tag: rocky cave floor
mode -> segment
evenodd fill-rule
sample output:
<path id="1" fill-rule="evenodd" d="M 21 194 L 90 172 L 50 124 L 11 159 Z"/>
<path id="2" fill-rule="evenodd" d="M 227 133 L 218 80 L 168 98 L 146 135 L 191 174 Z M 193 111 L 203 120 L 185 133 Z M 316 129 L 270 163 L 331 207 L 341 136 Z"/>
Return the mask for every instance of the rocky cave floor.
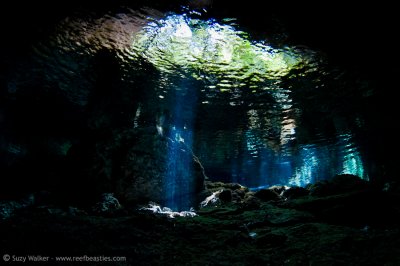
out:
<path id="1" fill-rule="evenodd" d="M 347 177 L 339 176 L 330 181 L 320 182 L 304 188 L 293 188 L 273 187 L 253 192 L 237 184 L 226 184 L 218 182 L 208 182 L 206 195 L 212 195 L 208 205 L 196 211 L 197 215 L 193 217 L 174 217 L 121 206 L 98 213 L 71 207 L 63 208 L 41 202 L 37 202 L 16 210 L 6 218 L 7 210 L 11 211 L 10 202 L 0 204 L 3 217 L 0 221 L 0 249 L 3 254 L 24 256 L 29 255 L 54 256 L 124 256 L 128 261 L 113 263 L 83 263 L 87 265 L 400 265 L 400 226 L 399 186 L 391 184 L 378 189 L 365 182 Z M 48 263 L 55 266 L 55 260 Z M 71 265 L 64 262 L 59 265 Z"/>

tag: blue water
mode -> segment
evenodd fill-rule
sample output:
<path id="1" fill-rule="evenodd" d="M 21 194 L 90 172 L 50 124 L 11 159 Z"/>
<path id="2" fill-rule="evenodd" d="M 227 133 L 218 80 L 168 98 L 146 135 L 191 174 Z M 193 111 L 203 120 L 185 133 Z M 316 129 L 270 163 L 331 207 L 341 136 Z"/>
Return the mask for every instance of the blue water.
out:
<path id="1" fill-rule="evenodd" d="M 191 84 L 182 80 L 178 83 L 179 89 L 173 89 L 166 95 L 165 99 L 166 103 L 164 107 L 170 115 L 169 122 L 164 125 L 167 133 L 168 143 L 167 170 L 164 176 L 164 188 L 166 192 L 166 200 L 165 205 L 174 210 L 187 210 L 195 206 L 191 206 L 194 192 L 193 175 L 194 177 L 193 166 L 193 128 L 197 114 L 195 108 L 197 100 L 197 91 L 191 88 Z"/>
<path id="2" fill-rule="evenodd" d="M 190 14 L 165 14 L 149 9 L 138 11 L 121 9 L 119 14 L 105 14 L 90 18 L 72 17 L 61 21 L 53 35 L 33 48 L 32 68 L 38 73 L 45 73 L 40 81 L 46 84 L 56 84 L 60 94 L 66 97 L 74 105 L 85 108 L 93 83 L 89 67 L 93 56 L 102 49 L 112 51 L 118 61 L 122 78 L 112 86 L 135 93 L 126 93 L 138 107 L 132 115 L 132 127 L 149 126 L 156 127 L 159 134 L 168 139 L 168 147 L 163 186 L 166 202 L 162 205 L 177 210 L 189 209 L 191 195 L 193 191 L 193 153 L 200 159 L 210 180 L 237 182 L 249 187 L 264 187 L 278 184 L 302 186 L 343 173 L 353 174 L 365 179 L 370 178 L 366 167 L 366 149 L 359 144 L 367 142 L 360 137 L 365 125 L 365 119 L 359 106 L 365 105 L 365 97 L 371 94 L 368 88 L 348 87 L 342 79 L 342 74 L 324 62 L 324 57 L 310 49 L 294 45 L 273 45 L 268 43 L 268 32 L 263 40 L 252 40 L 251 34 L 242 29 L 234 17 L 219 21 Z M 17 90 L 13 84 L 36 82 L 36 75 L 30 75 L 23 69 L 13 76 L 10 82 L 10 94 Z M 146 123 L 138 123 L 141 118 Z"/>

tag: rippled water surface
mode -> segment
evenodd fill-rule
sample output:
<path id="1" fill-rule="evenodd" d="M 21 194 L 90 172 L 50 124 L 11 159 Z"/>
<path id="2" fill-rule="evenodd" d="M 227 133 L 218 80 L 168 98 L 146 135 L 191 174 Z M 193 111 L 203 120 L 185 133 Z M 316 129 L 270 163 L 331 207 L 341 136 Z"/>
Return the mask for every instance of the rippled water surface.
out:
<path id="1" fill-rule="evenodd" d="M 61 21 L 47 38 L 41 40 L 34 45 L 31 60 L 9 79 L 9 93 L 16 93 L 25 84 L 37 84 L 49 90 L 55 90 L 72 104 L 81 108 L 96 108 L 89 105 L 90 98 L 102 93 L 98 90 L 102 77 L 107 77 L 101 87 L 113 87 L 117 95 L 124 95 L 126 102 L 113 104 L 112 108 L 132 103 L 131 113 L 120 114 L 130 121 L 131 127 L 156 127 L 158 133 L 185 144 L 199 157 L 210 179 L 241 183 L 250 187 L 258 187 L 280 184 L 303 185 L 342 173 L 354 174 L 368 180 L 368 173 L 364 168 L 365 160 L 358 133 L 364 126 L 364 119 L 357 107 L 368 92 L 359 85 L 346 81 L 346 74 L 330 66 L 321 54 L 302 46 L 269 44 L 267 31 L 264 40 L 253 40 L 251 34 L 240 27 L 235 18 L 207 19 L 196 13 L 164 13 L 151 9 L 134 10 L 121 8 L 118 13 L 94 14 L 76 14 Z M 102 121 L 93 121 L 94 126 L 101 126 Z"/>

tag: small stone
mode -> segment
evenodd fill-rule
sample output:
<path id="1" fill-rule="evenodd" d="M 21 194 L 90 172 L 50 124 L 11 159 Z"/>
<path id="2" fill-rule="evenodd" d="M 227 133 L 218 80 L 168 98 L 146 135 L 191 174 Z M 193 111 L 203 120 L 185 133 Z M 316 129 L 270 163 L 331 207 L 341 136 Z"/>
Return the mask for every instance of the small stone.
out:
<path id="1" fill-rule="evenodd" d="M 103 194 L 102 195 L 102 200 L 96 204 L 93 208 L 93 210 L 95 213 L 102 214 L 106 214 L 111 213 L 121 208 L 121 206 L 117 198 L 114 197 L 113 193 L 105 193 Z"/>

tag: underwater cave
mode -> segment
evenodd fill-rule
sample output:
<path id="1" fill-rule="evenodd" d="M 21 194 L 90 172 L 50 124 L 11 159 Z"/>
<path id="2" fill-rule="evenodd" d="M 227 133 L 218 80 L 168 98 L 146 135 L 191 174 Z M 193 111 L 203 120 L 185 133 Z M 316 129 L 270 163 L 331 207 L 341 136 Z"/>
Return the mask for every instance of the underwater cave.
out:
<path id="1" fill-rule="evenodd" d="M 397 139 L 397 79 L 399 55 L 396 50 L 396 14 L 391 6 L 366 4 L 354 8 L 344 4 L 286 3 L 271 2 L 265 7 L 255 1 L 234 3 L 224 0 L 120 1 L 110 3 L 86 3 L 70 1 L 55 3 L 10 3 L 0 20 L 4 28 L 0 52 L 0 256 L 0 261 L 10 265 L 23 262 L 63 265 L 173 265 L 400 265 L 400 185 L 397 170 L 399 145 Z"/>

